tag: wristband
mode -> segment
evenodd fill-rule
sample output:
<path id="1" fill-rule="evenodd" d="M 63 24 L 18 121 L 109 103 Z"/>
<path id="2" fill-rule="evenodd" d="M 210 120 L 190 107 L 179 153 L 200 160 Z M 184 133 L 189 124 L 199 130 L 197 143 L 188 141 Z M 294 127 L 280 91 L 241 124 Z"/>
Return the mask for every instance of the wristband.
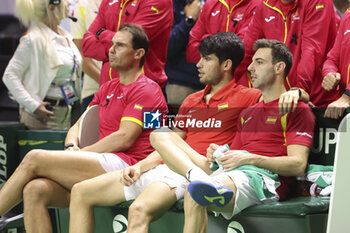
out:
<path id="1" fill-rule="evenodd" d="M 100 34 L 107 29 L 103 28 L 102 28 L 96 32 L 96 36 L 98 40 L 100 35 Z"/>
<path id="2" fill-rule="evenodd" d="M 64 150 L 68 149 L 69 148 L 74 146 L 74 143 L 69 143 L 64 145 Z"/>
<path id="3" fill-rule="evenodd" d="M 299 90 L 301 89 L 297 87 L 293 87 L 289 89 L 292 90 L 298 90 L 299 92 L 299 98 L 301 98 L 302 94 L 301 90 Z"/>

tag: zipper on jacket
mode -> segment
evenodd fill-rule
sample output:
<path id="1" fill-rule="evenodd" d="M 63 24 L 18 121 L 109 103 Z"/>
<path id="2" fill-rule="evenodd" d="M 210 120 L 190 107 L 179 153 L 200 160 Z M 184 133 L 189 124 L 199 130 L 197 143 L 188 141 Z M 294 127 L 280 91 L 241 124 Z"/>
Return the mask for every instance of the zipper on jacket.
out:
<path id="1" fill-rule="evenodd" d="M 123 12 L 124 6 L 125 6 L 128 1 L 129 3 L 129 0 L 126 0 L 124 3 L 124 0 L 122 0 L 122 2 L 120 6 L 121 9 L 119 13 L 118 23 L 117 27 L 117 31 L 118 31 L 120 26 L 121 18 Z"/>
<path id="2" fill-rule="evenodd" d="M 118 20 L 117 31 L 118 31 L 120 27 L 121 19 L 124 7 L 124 6 L 127 5 L 125 4 L 131 0 L 126 0 L 124 3 L 124 0 L 122 0 L 122 2 L 120 6 L 121 9 L 120 10 Z M 109 71 L 109 76 L 110 80 L 114 79 L 112 77 L 112 69 L 110 66 Z M 142 69 L 143 71 L 143 66 Z"/>
<path id="3" fill-rule="evenodd" d="M 272 6 L 271 7 L 268 3 L 268 0 L 264 2 L 265 5 L 270 8 L 276 11 L 281 14 L 284 22 L 285 28 L 285 34 L 283 42 L 284 43 L 286 44 L 287 35 L 288 31 L 287 24 L 287 18 L 289 14 L 289 12 L 291 12 L 296 6 L 296 2 L 294 5 L 288 12 L 286 16 L 283 13 L 279 8 Z"/>
<path id="4" fill-rule="evenodd" d="M 294 5 L 290 11 L 289 10 L 287 14 L 285 17 L 282 11 L 278 8 L 273 6 L 271 6 L 268 4 L 268 0 L 263 2 L 265 3 L 264 4 L 268 7 L 276 11 L 280 14 L 281 14 L 282 17 L 284 22 L 285 29 L 285 33 L 283 43 L 286 44 L 287 35 L 288 31 L 287 18 L 289 14 L 289 12 L 291 12 L 296 6 L 296 4 L 294 4 Z M 286 80 L 287 84 L 290 89 L 291 87 L 291 85 L 289 81 L 288 76 L 287 75 Z"/>
<path id="5" fill-rule="evenodd" d="M 230 19 L 230 16 L 233 10 L 240 4 L 245 0 L 242 0 L 240 1 L 236 4 L 230 9 L 228 3 L 224 0 L 218 0 L 227 8 L 228 12 L 227 19 L 226 28 L 226 32 L 228 32 Z"/>
<path id="6" fill-rule="evenodd" d="M 281 14 L 284 22 L 285 29 L 285 33 L 283 43 L 285 44 L 286 42 L 288 29 L 287 28 L 287 17 L 285 16 L 284 15 L 282 11 L 276 7 L 275 7 L 268 5 L 268 1 L 265 1 L 264 4 L 268 7 L 276 11 L 280 14 Z"/>

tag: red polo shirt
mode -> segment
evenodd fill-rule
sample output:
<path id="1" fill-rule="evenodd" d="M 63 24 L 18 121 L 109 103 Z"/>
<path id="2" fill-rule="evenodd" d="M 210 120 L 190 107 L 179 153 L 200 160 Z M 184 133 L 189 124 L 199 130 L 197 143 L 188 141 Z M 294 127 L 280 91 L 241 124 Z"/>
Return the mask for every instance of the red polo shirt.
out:
<path id="1" fill-rule="evenodd" d="M 267 103 L 261 102 L 243 111 L 237 127 L 237 134 L 229 149 L 245 150 L 251 153 L 263 156 L 275 157 L 280 156 L 287 156 L 287 146 L 292 145 L 303 145 L 311 148 L 313 140 L 313 136 L 315 123 L 315 118 L 311 110 L 306 104 L 299 102 L 298 106 L 294 112 L 282 115 L 279 114 L 278 99 Z M 292 190 L 295 177 L 289 177 L 279 176 L 281 184 L 276 190 L 280 197 L 280 200 L 284 200 Z"/>
<path id="2" fill-rule="evenodd" d="M 159 110 L 162 114 L 167 114 L 167 107 L 165 99 L 159 85 L 142 74 L 135 82 L 127 85 L 122 84 L 119 79 L 114 79 L 101 86 L 99 90 L 90 104 L 90 106 L 99 104 L 99 115 L 100 119 L 99 128 L 100 135 L 99 140 L 114 132 L 118 131 L 120 126 L 121 121 L 131 121 L 136 123 L 143 127 L 143 111 L 155 111 Z M 145 158 L 154 150 L 150 144 L 149 140 L 149 136 L 152 130 L 144 129 L 131 147 L 126 151 L 114 153 L 130 165 L 131 165 Z"/>
<path id="3" fill-rule="evenodd" d="M 260 91 L 256 89 L 250 89 L 237 84 L 232 79 L 232 81 L 213 95 L 207 104 L 204 99 L 205 95 L 210 91 L 211 86 L 207 85 L 204 90 L 200 91 L 188 96 L 182 103 L 175 121 L 177 127 L 187 132 L 186 142 L 195 150 L 202 155 L 206 155 L 206 150 L 210 143 L 222 144 L 231 143 L 235 135 L 237 120 L 242 110 L 252 105 L 257 103 L 261 95 Z"/>

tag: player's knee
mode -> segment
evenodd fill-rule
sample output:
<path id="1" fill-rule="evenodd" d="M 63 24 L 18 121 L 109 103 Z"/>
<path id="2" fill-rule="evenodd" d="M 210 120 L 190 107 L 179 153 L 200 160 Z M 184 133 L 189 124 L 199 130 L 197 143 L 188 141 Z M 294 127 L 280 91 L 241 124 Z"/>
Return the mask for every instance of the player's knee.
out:
<path id="1" fill-rule="evenodd" d="M 23 190 L 23 198 L 24 202 L 31 203 L 37 203 L 39 202 L 46 203 L 46 198 L 50 196 L 46 194 L 49 192 L 47 185 L 43 181 L 39 180 L 33 180 L 26 184 L 26 185 Z"/>
<path id="2" fill-rule="evenodd" d="M 155 129 L 155 131 L 153 131 L 150 135 L 149 139 L 152 146 L 155 146 L 156 144 L 159 140 L 159 131 L 158 133 Z"/>
<path id="3" fill-rule="evenodd" d="M 151 133 L 149 138 L 150 140 L 151 145 L 154 146 L 158 145 L 158 143 L 160 143 L 165 140 L 164 139 L 165 133 L 171 132 L 171 130 L 167 128 L 163 127 L 163 128 L 156 130 L 152 131 L 152 133 Z"/>
<path id="4" fill-rule="evenodd" d="M 139 201 L 134 201 L 130 207 L 129 208 L 129 219 L 133 219 L 134 221 L 148 223 L 146 222 L 150 222 L 152 217 L 151 216 L 147 209 L 145 204 Z"/>
<path id="5" fill-rule="evenodd" d="M 84 181 L 79 183 L 74 184 L 71 190 L 71 205 L 83 205 L 89 204 L 89 192 L 86 186 L 85 184 L 84 186 Z"/>
<path id="6" fill-rule="evenodd" d="M 29 151 L 24 158 L 21 163 L 20 169 L 24 169 L 27 172 L 34 173 L 32 174 L 37 174 L 38 168 L 40 164 L 41 158 L 44 156 L 45 152 L 44 150 L 37 149 Z"/>
<path id="7" fill-rule="evenodd" d="M 74 184 L 71 190 L 71 203 L 78 203 L 82 202 L 84 194 L 84 190 L 83 186 L 79 183 L 75 184 Z"/>

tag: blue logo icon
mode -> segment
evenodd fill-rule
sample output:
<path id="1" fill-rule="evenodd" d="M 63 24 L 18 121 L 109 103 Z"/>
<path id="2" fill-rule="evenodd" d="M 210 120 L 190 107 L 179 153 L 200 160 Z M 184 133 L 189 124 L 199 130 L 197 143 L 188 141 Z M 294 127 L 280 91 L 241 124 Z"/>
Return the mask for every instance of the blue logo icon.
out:
<path id="1" fill-rule="evenodd" d="M 143 115 L 143 124 L 144 129 L 159 129 L 161 126 L 161 114 L 158 109 L 156 112 L 144 112 Z"/>

